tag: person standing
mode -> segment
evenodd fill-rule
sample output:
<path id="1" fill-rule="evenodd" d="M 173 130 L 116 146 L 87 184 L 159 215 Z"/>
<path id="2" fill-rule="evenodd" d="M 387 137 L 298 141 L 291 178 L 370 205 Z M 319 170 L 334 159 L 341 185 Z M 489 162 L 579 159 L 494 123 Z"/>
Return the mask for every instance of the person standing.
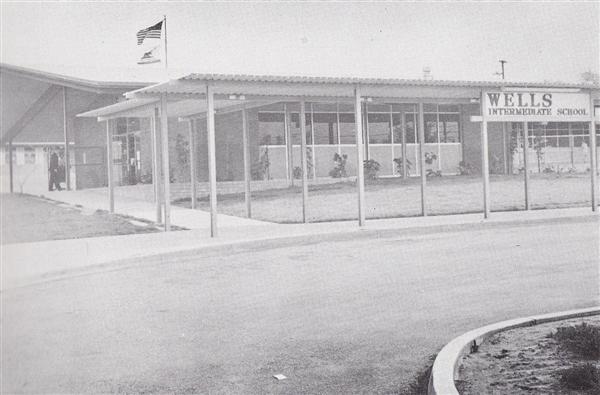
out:
<path id="1" fill-rule="evenodd" d="M 62 190 L 59 181 L 59 160 L 58 156 L 56 152 L 52 152 L 49 163 L 49 185 L 48 187 L 49 191 L 53 191 L 55 188 L 59 191 Z"/>

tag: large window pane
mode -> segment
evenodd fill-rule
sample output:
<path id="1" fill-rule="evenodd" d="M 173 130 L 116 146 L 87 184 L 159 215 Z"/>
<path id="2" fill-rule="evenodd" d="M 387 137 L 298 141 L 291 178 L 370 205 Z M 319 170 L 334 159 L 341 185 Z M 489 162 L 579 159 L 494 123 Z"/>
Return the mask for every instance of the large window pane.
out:
<path id="1" fill-rule="evenodd" d="M 571 135 L 588 135 L 589 133 L 589 128 L 587 123 L 575 122 L 576 123 L 571 123 Z"/>
<path id="2" fill-rule="evenodd" d="M 438 112 L 442 113 L 446 112 L 447 114 L 448 112 L 455 113 L 459 113 L 459 106 L 455 104 L 439 104 L 438 108 L 439 108 Z"/>
<path id="3" fill-rule="evenodd" d="M 440 128 L 440 142 L 445 143 L 457 143 L 460 141 L 459 134 L 459 114 L 439 114 Z"/>
<path id="4" fill-rule="evenodd" d="M 393 142 L 396 144 L 401 144 L 402 142 L 402 114 L 396 113 L 395 112 L 392 116 L 393 122 Z"/>
<path id="5" fill-rule="evenodd" d="M 299 119 L 299 113 L 290 113 L 291 121 L 290 129 L 292 140 L 292 144 L 297 145 L 301 145 L 301 133 Z M 306 136 L 307 144 L 312 144 L 311 123 L 311 115 L 308 111 L 305 113 L 306 121 Z"/>
<path id="6" fill-rule="evenodd" d="M 355 118 L 353 113 L 339 113 L 340 123 L 340 144 L 356 144 L 355 133 Z"/>
<path id="7" fill-rule="evenodd" d="M 260 145 L 285 145 L 284 118 L 284 113 L 273 113 L 263 112 L 258 114 L 259 126 L 258 136 Z"/>
<path id="8" fill-rule="evenodd" d="M 315 144 L 337 144 L 337 118 L 335 113 L 314 113 L 314 128 Z"/>
<path id="9" fill-rule="evenodd" d="M 402 103 L 404 104 L 392 104 L 392 111 L 395 112 L 415 113 L 419 110 L 417 105 L 408 103 L 406 104 Z"/>
<path id="10" fill-rule="evenodd" d="M 129 132 L 133 132 L 141 130 L 140 125 L 140 119 L 138 118 L 127 118 L 127 131 Z"/>
<path id="11" fill-rule="evenodd" d="M 369 143 L 374 144 L 387 144 L 391 143 L 390 128 L 390 123 L 389 113 L 377 113 L 371 114 L 371 112 L 368 117 Z"/>
<path id="12" fill-rule="evenodd" d="M 368 104 L 367 107 L 369 113 L 376 113 L 380 112 L 385 113 L 389 113 L 390 109 L 390 105 L 388 104 Z"/>
<path id="13" fill-rule="evenodd" d="M 419 123 L 418 122 L 417 115 L 413 113 L 406 113 L 405 116 L 406 139 L 406 143 L 409 144 L 415 143 L 418 141 L 417 128 Z"/>
<path id="14" fill-rule="evenodd" d="M 116 122 L 116 134 L 125 134 L 127 131 L 127 119 L 125 118 L 118 118 Z"/>
<path id="15" fill-rule="evenodd" d="M 550 147 L 557 147 L 558 145 L 558 141 L 557 137 L 551 136 L 553 137 L 546 137 L 545 142 L 545 146 Z"/>
<path id="16" fill-rule="evenodd" d="M 438 143 L 437 118 L 437 114 L 424 114 L 425 130 L 425 143 Z"/>
<path id="17" fill-rule="evenodd" d="M 313 106 L 313 111 L 318 112 L 324 112 L 335 113 L 337 108 L 337 107 L 335 103 L 314 103 Z"/>
<path id="18" fill-rule="evenodd" d="M 423 107 L 425 113 L 435 113 L 439 110 L 436 109 L 438 108 L 437 104 L 424 103 Z"/>
<path id="19" fill-rule="evenodd" d="M 566 147 L 566 148 L 570 147 L 570 138 L 567 136 L 563 136 L 565 137 L 558 137 L 558 141 L 559 147 Z"/>

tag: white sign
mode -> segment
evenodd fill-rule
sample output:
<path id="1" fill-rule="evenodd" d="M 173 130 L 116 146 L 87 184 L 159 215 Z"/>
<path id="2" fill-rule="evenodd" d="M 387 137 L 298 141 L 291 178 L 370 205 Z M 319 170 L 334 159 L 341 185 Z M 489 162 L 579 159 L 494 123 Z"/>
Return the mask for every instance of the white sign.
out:
<path id="1" fill-rule="evenodd" d="M 591 122 L 590 97 L 588 93 L 548 92 L 533 91 L 515 91 L 485 92 L 483 115 L 487 121 L 520 122 L 524 121 L 535 122 L 567 122 L 572 121 Z"/>

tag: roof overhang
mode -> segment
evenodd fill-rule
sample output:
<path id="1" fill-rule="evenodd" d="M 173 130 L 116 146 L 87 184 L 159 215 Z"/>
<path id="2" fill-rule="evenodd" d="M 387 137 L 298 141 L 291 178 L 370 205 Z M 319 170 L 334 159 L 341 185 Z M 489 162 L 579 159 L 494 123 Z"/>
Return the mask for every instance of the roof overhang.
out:
<path id="1" fill-rule="evenodd" d="M 78 115 L 97 117 L 101 120 L 123 117 L 150 117 L 163 94 L 168 97 L 168 113 L 170 117 L 189 118 L 202 117 L 206 110 L 206 92 L 209 85 L 214 95 L 216 112 L 221 113 L 243 108 L 255 107 L 275 102 L 304 100 L 314 102 L 353 102 L 356 88 L 360 88 L 360 96 L 368 98 L 371 102 L 394 103 L 425 101 L 437 102 L 444 101 L 470 103 L 474 99 L 479 97 L 482 90 L 498 90 L 513 87 L 524 89 L 588 90 L 595 95 L 600 91 L 598 86 L 588 84 L 538 83 L 467 81 L 413 80 L 304 77 L 253 76 L 202 74 L 190 74 L 188 76 L 144 87 L 125 93 L 127 101 Z"/>
<path id="2" fill-rule="evenodd" d="M 77 115 L 77 117 L 90 117 L 97 118 L 98 122 L 125 117 L 136 117 L 143 118 L 152 117 L 156 108 L 160 105 L 159 100 L 154 98 L 135 98 L 111 105 L 82 113 Z M 169 97 L 167 104 L 168 117 L 177 117 L 181 121 L 194 118 L 202 118 L 206 112 L 206 100 L 195 98 L 177 99 Z M 257 101 L 249 102 L 237 100 L 215 100 L 215 113 L 222 114 L 240 110 L 267 105 L 273 103 L 272 101 Z"/>

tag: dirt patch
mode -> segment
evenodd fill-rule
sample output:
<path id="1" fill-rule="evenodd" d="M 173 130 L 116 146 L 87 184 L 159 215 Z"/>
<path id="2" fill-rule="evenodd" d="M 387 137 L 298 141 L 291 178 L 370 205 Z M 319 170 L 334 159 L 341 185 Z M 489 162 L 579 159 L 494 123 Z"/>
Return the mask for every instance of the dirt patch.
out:
<path id="1" fill-rule="evenodd" d="M 600 361 L 584 359 L 561 347 L 557 339 L 548 335 L 556 333 L 557 328 L 578 325 L 584 322 L 593 325 L 600 325 L 600 316 L 593 316 L 543 324 L 531 327 L 518 328 L 499 333 L 488 338 L 481 344 L 477 353 L 466 355 L 461 362 L 459 373 L 460 379 L 456 383 L 458 389 L 461 394 L 469 395 L 499 393 L 522 394 L 542 393 L 563 394 L 587 394 L 590 392 L 572 390 L 561 387 L 560 382 L 561 372 L 582 362 L 591 363 L 600 369 Z"/>

